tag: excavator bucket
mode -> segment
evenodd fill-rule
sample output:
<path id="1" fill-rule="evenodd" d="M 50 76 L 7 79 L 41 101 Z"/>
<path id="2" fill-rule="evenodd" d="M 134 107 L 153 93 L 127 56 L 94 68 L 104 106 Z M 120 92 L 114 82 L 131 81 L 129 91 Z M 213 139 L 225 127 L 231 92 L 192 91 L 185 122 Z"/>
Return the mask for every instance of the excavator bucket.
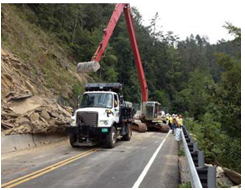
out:
<path id="1" fill-rule="evenodd" d="M 141 122 L 133 122 L 132 125 L 132 129 L 136 131 L 142 132 L 146 132 L 148 130 L 146 124 L 145 124 Z"/>
<path id="2" fill-rule="evenodd" d="M 77 64 L 77 73 L 81 73 L 96 72 L 100 67 L 100 66 L 99 62 L 95 61 L 91 61 L 87 62 L 82 62 Z"/>

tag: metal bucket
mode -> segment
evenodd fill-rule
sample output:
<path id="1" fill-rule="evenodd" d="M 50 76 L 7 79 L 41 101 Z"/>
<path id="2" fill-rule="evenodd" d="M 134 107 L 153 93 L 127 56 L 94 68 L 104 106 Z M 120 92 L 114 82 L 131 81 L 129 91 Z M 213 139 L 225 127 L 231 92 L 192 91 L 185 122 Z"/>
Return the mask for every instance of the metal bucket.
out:
<path id="1" fill-rule="evenodd" d="M 82 62 L 77 64 L 77 73 L 81 73 L 96 72 L 100 67 L 100 66 L 99 62 L 95 61 L 92 61 L 88 62 Z"/>

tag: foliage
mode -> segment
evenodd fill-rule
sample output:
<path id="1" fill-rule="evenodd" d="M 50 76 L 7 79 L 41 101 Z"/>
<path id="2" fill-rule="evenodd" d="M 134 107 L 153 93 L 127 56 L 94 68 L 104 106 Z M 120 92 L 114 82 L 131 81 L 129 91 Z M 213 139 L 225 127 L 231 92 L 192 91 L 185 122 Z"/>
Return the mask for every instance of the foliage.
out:
<path id="1" fill-rule="evenodd" d="M 191 183 L 192 182 L 188 181 L 184 183 L 179 185 L 179 188 L 192 188 Z"/>

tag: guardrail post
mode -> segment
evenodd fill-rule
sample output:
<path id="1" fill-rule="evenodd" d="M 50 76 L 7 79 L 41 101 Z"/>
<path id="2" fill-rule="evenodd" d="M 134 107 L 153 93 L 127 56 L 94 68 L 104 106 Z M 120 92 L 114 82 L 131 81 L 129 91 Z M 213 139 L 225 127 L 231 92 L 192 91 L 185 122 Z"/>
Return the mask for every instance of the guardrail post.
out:
<path id="1" fill-rule="evenodd" d="M 204 152 L 203 151 L 199 151 L 198 154 L 198 166 L 200 167 L 204 167 L 204 162 L 205 164 L 204 157 Z"/>
<path id="2" fill-rule="evenodd" d="M 208 167 L 208 188 L 216 188 L 216 166 L 212 166 L 214 167 Z"/>
<path id="3" fill-rule="evenodd" d="M 193 161 L 195 165 L 195 167 L 199 168 L 203 168 L 204 166 L 204 156 L 203 151 L 194 151 L 196 152 L 191 152 L 191 154 Z"/>
<path id="4" fill-rule="evenodd" d="M 216 188 L 216 167 L 212 167 L 214 166 L 210 167 L 197 168 L 197 171 L 203 187 L 206 188 Z"/>
<path id="5" fill-rule="evenodd" d="M 190 152 L 194 152 L 198 151 L 198 144 L 196 143 L 188 143 L 188 147 L 190 151 Z"/>
<path id="6" fill-rule="evenodd" d="M 193 151 L 198 151 L 198 143 L 194 143 L 193 146 Z"/>

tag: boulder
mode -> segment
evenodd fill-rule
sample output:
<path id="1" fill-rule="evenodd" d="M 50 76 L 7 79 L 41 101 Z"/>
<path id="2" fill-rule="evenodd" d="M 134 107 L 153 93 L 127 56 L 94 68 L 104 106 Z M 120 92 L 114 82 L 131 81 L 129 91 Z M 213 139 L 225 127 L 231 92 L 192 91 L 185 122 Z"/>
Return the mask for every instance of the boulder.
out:
<path id="1" fill-rule="evenodd" d="M 216 177 L 219 178 L 223 176 L 224 176 L 224 171 L 219 165 L 216 170 Z"/>
<path id="2" fill-rule="evenodd" d="M 31 126 L 27 124 L 24 124 L 14 130 L 16 131 L 16 132 L 20 134 L 30 133 L 32 130 Z"/>
<path id="3" fill-rule="evenodd" d="M 29 119 L 25 117 L 21 117 L 17 122 L 20 124 L 29 123 L 31 121 Z"/>
<path id="4" fill-rule="evenodd" d="M 30 118 L 32 122 L 35 122 L 39 120 L 39 114 L 38 113 L 34 113 L 30 115 Z"/>
<path id="5" fill-rule="evenodd" d="M 227 168 L 224 168 L 224 172 L 227 177 L 233 182 L 237 185 L 241 184 L 241 174 L 238 173 L 234 171 Z"/>
<path id="6" fill-rule="evenodd" d="M 42 113 L 41 111 L 40 116 L 46 120 L 49 120 L 50 118 L 50 116 L 46 110 L 42 110 Z"/>

